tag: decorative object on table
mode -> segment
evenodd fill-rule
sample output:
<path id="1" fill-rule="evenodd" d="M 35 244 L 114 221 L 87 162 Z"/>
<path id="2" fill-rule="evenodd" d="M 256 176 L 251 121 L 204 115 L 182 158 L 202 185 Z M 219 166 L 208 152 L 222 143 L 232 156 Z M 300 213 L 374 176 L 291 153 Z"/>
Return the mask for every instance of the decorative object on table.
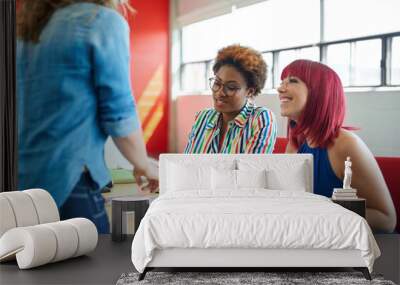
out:
<path id="1" fill-rule="evenodd" d="M 59 213 L 55 202 L 49 193 L 42 189 L 29 189 L 31 190 L 7 192 L 0 193 L 0 209 L 1 213 L 0 232 L 0 262 L 16 259 L 20 269 L 27 269 L 77 256 L 83 255 L 95 249 L 98 239 L 98 235 L 96 227 L 90 220 L 83 218 L 77 218 L 60 221 Z"/>
<path id="2" fill-rule="evenodd" d="M 358 199 L 357 192 L 357 190 L 355 189 L 350 189 L 334 188 L 333 194 L 332 195 L 332 199 L 337 200 L 354 200 Z"/>
<path id="3" fill-rule="evenodd" d="M 119 285 L 139 285 L 152 284 L 163 285 L 192 284 L 194 281 L 197 284 L 211 284 L 215 285 L 236 284 L 244 285 L 259 284 L 271 285 L 282 284 L 323 284 L 327 285 L 346 284 L 359 285 L 364 284 L 387 285 L 396 285 L 391 280 L 384 280 L 383 276 L 372 273 L 373 281 L 365 280 L 360 272 L 149 272 L 147 278 L 138 282 L 138 277 L 139 273 L 126 273 L 121 275 L 116 284 Z"/>
<path id="4" fill-rule="evenodd" d="M 354 200 L 358 199 L 357 192 L 357 190 L 351 187 L 352 171 L 351 167 L 352 163 L 350 157 L 347 157 L 345 164 L 344 177 L 343 184 L 343 188 L 334 188 L 333 194 L 332 195 L 332 199 L 335 200 Z"/>
<path id="5" fill-rule="evenodd" d="M 351 169 L 352 163 L 349 156 L 346 160 L 345 163 L 344 179 L 343 184 L 343 189 L 352 189 L 351 184 L 352 175 L 352 171 Z"/>
<path id="6" fill-rule="evenodd" d="M 127 234 L 134 234 L 141 221 L 145 214 L 150 204 L 158 195 L 154 194 L 150 194 L 148 195 L 140 196 L 120 197 L 112 199 L 112 241 L 121 241 L 125 240 Z M 132 226 L 133 222 L 134 231 L 129 230 Z M 134 212 L 134 223 L 132 217 L 132 212 Z"/>

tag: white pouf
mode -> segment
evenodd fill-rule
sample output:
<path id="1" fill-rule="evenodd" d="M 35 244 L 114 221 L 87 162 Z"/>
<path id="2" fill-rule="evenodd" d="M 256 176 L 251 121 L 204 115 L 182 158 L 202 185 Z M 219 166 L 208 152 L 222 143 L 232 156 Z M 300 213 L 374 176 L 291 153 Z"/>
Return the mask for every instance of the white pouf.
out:
<path id="1" fill-rule="evenodd" d="M 17 191 L 0 193 L 0 262 L 9 260 L 16 259 L 20 269 L 26 269 L 86 254 L 95 249 L 98 241 L 98 234 L 97 229 L 93 222 L 85 218 L 76 218 L 63 221 L 59 221 L 59 213 L 55 202 L 49 193 L 42 189 L 31 189 L 23 191 Z"/>

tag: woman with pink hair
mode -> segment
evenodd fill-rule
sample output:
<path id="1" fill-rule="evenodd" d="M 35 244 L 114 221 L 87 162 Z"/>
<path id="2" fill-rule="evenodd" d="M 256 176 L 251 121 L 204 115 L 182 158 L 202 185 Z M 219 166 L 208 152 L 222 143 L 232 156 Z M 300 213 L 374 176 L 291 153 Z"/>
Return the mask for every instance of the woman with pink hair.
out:
<path id="1" fill-rule="evenodd" d="M 357 190 L 358 196 L 366 199 L 366 219 L 372 228 L 379 231 L 392 232 L 396 224 L 396 214 L 393 202 L 382 174 L 372 153 L 361 139 L 350 130 L 354 128 L 347 128 L 343 126 L 345 114 L 345 102 L 344 91 L 340 79 L 334 70 L 323 64 L 307 60 L 296 60 L 285 67 L 281 75 L 282 82 L 278 89 L 282 116 L 288 117 L 288 132 L 289 142 L 286 149 L 286 153 L 311 153 L 314 157 L 314 193 L 330 197 L 332 196 L 333 188 L 342 188 L 344 172 L 344 163 L 347 157 L 351 157 L 353 174 L 351 186 Z"/>

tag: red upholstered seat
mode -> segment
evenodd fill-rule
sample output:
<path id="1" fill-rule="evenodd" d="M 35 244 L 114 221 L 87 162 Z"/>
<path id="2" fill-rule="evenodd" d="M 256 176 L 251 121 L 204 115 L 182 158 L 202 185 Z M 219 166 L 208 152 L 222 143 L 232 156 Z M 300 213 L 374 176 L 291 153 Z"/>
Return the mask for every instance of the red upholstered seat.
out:
<path id="1" fill-rule="evenodd" d="M 400 172 L 399 174 L 400 168 L 400 157 L 375 157 L 382 172 L 392 197 L 397 214 L 397 222 L 396 231 L 400 233 Z"/>
<path id="2" fill-rule="evenodd" d="M 392 197 L 397 214 L 397 222 L 396 231 L 400 233 L 400 157 L 376 157 L 377 162 L 382 172 Z M 287 142 L 287 138 L 283 137 L 278 137 L 276 141 L 275 146 L 273 153 L 284 153 L 286 148 Z"/>
<path id="3" fill-rule="evenodd" d="M 273 153 L 285 153 L 287 142 L 288 141 L 287 138 L 283 137 L 277 137 L 274 148 Z"/>

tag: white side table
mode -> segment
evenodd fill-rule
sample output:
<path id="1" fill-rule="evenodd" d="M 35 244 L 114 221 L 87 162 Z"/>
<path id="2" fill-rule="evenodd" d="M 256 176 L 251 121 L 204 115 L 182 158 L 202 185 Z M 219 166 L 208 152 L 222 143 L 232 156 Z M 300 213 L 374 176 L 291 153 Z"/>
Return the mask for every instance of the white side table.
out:
<path id="1" fill-rule="evenodd" d="M 123 233 L 123 215 L 128 211 L 135 211 L 135 231 L 136 231 L 150 204 L 154 199 L 159 196 L 156 194 L 150 194 L 142 196 L 132 196 L 124 197 L 112 198 L 112 241 L 122 241 L 126 239 L 126 234 Z"/>

